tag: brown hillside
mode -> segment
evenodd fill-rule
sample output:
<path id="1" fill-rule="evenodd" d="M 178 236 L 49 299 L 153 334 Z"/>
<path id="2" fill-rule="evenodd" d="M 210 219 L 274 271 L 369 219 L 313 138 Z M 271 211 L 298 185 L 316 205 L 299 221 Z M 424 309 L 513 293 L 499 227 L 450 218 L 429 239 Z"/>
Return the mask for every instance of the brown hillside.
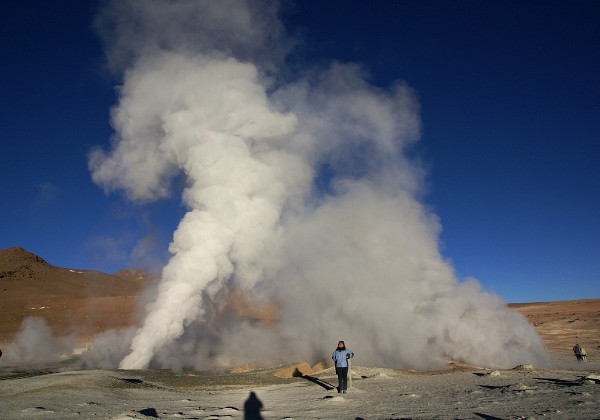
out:
<path id="1" fill-rule="evenodd" d="M 546 347 L 550 353 L 573 356 L 572 347 L 579 342 L 586 350 L 590 359 L 596 360 L 600 359 L 600 299 L 587 299 L 583 300 L 511 304 L 508 306 L 528 317 L 529 322 L 533 324 L 543 339 Z"/>
<path id="2" fill-rule="evenodd" d="M 140 271 L 124 271 L 111 275 L 93 271 L 66 269 L 50 265 L 41 258 L 20 248 L 0 249 L 0 347 L 13 339 L 23 319 L 29 316 L 40 316 L 45 318 L 56 336 L 76 333 L 78 337 L 85 339 L 108 329 L 128 327 L 139 322 L 136 316 L 136 297 L 150 280 L 147 273 Z M 509 304 L 511 308 L 525 315 L 541 335 L 548 350 L 555 355 L 572 358 L 572 346 L 578 342 L 586 349 L 591 360 L 600 360 L 600 299 L 585 299 L 587 300 Z"/>
<path id="3" fill-rule="evenodd" d="M 108 329 L 125 327 L 137 323 L 135 299 L 144 284 L 148 282 L 148 275 L 140 271 L 122 271 L 113 275 L 109 275 L 94 271 L 66 269 L 52 266 L 41 258 L 21 248 L 0 249 L 0 337 L 0 344 L 10 341 L 19 328 L 23 319 L 29 316 L 40 316 L 46 319 L 56 335 L 67 335 L 74 333 L 83 338 L 88 337 Z"/>

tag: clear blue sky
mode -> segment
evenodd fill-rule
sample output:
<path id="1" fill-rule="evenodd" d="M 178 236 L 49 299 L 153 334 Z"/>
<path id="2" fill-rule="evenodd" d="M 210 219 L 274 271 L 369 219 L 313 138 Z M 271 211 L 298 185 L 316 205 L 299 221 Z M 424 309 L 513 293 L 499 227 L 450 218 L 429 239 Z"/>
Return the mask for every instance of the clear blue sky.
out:
<path id="1" fill-rule="evenodd" d="M 440 218 L 442 227 L 442 254 L 453 263 L 459 278 L 475 276 L 486 290 L 495 292 L 510 302 L 600 298 L 600 4 L 596 1 L 299 1 L 286 16 L 287 29 L 304 37 L 303 61 L 314 62 L 334 60 L 360 62 L 370 70 L 373 84 L 386 88 L 395 80 L 404 80 L 419 96 L 423 126 L 422 141 L 415 152 L 428 168 L 428 193 L 423 199 Z M 108 146 L 111 134 L 109 110 L 115 102 L 114 86 L 120 83 L 104 72 L 102 47 L 91 26 L 97 2 L 77 0 L 44 1 L 24 0 L 5 3 L 0 18 L 1 145 L 0 162 L 0 249 L 19 245 L 56 265 L 110 272 L 137 264 L 130 258 L 136 245 L 154 260 L 164 259 L 171 234 L 184 211 L 177 198 L 140 207 L 126 202 L 120 195 L 106 196 L 91 180 L 87 166 L 87 154 L 93 145 Z"/>

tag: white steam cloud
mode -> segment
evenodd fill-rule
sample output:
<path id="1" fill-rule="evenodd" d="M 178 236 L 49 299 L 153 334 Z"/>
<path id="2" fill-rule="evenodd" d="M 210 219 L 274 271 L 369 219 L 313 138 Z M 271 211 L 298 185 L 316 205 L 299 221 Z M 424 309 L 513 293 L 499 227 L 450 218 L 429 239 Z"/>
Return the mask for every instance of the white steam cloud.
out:
<path id="1" fill-rule="evenodd" d="M 13 340 L 4 349 L 2 358 L 0 364 L 8 366 L 20 366 L 37 367 L 63 360 L 71 356 L 75 345 L 75 340 L 73 336 L 57 337 L 53 336 L 52 331 L 43 317 L 35 317 L 31 316 L 24 319 L 18 331 Z"/>
<path id="2" fill-rule="evenodd" d="M 439 222 L 419 201 L 424 175 L 418 164 L 407 157 L 407 149 L 419 139 L 419 108 L 412 91 L 402 83 L 384 91 L 369 84 L 358 65 L 333 63 L 326 68 L 311 68 L 291 79 L 283 63 L 293 44 L 283 31 L 275 3 L 242 1 L 197 2 L 117 1 L 110 3 L 99 19 L 113 69 L 124 72 L 119 101 L 111 116 L 116 133 L 109 153 L 95 149 L 89 162 L 94 181 L 109 191 L 122 188 L 133 201 L 152 201 L 168 195 L 172 178 L 183 173 L 188 182 L 181 198 L 189 210 L 177 228 L 170 246 L 171 258 L 163 270 L 155 299 L 148 306 L 142 327 L 119 337 L 111 332 L 97 341 L 86 362 L 106 367 L 107 359 L 126 369 L 157 367 L 178 369 L 230 365 L 259 359 L 316 360 L 326 358 L 339 339 L 345 339 L 363 365 L 434 368 L 453 360 L 495 367 L 510 367 L 523 363 L 546 365 L 549 360 L 539 336 L 524 317 L 508 309 L 499 297 L 480 291 L 474 280 L 459 283 L 438 250 Z M 121 341 L 117 351 L 110 341 Z"/>

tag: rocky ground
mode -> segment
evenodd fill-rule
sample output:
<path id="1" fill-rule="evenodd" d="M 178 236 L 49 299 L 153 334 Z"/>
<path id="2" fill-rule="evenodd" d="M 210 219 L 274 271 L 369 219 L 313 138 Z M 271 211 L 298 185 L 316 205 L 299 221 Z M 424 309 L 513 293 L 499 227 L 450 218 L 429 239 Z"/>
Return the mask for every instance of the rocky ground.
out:
<path id="1" fill-rule="evenodd" d="M 425 372 L 357 367 L 353 367 L 351 386 L 347 394 L 337 394 L 335 373 L 331 368 L 309 376 L 301 376 L 285 379 L 274 376 L 275 368 L 238 373 L 177 373 L 170 371 L 119 371 L 97 370 L 60 372 L 59 367 L 27 372 L 3 371 L 0 378 L 0 418 L 90 418 L 95 417 L 111 419 L 142 418 L 227 419 L 511 419 L 550 418 L 558 419 L 597 418 L 600 411 L 600 374 L 591 371 L 549 370 L 524 366 L 509 370 L 492 370 L 463 366 L 455 366 L 444 372 Z"/>

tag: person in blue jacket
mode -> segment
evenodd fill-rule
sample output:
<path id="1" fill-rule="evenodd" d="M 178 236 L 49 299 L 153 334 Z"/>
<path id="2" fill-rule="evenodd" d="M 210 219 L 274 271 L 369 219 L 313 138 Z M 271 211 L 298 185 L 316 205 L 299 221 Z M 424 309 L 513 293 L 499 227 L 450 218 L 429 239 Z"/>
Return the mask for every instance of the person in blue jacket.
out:
<path id="1" fill-rule="evenodd" d="M 332 354 L 332 358 L 334 361 L 337 377 L 338 375 L 338 393 L 346 393 L 347 389 L 348 363 L 348 359 L 352 358 L 354 354 L 350 349 L 346 348 L 344 341 L 339 341 L 337 347 Z"/>

